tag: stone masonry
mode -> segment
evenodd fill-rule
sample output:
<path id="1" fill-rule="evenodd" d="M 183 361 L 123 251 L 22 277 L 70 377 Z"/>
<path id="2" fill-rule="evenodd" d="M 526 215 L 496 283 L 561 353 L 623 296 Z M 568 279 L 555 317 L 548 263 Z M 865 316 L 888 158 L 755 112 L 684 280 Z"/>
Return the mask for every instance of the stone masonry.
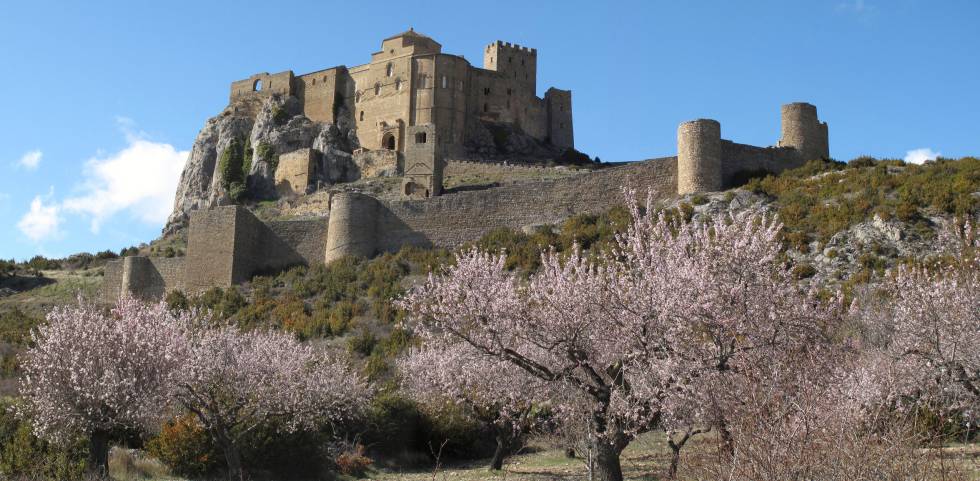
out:
<path id="1" fill-rule="evenodd" d="M 758 147 L 721 139 L 721 123 L 706 118 L 682 123 L 677 130 L 678 155 L 622 165 L 568 177 L 524 182 L 439 196 L 446 149 L 453 143 L 442 138 L 453 133 L 432 122 L 407 124 L 396 142 L 407 154 L 402 187 L 409 200 L 392 202 L 353 192 L 333 194 L 328 211 L 320 219 L 263 223 L 243 206 L 224 206 L 191 212 L 186 258 L 127 257 L 107 263 L 102 298 L 109 303 L 125 294 L 155 300 L 176 289 L 195 294 L 214 286 L 225 287 L 248 281 L 253 275 L 273 273 L 292 266 L 327 263 L 345 256 L 367 257 L 409 246 L 452 248 L 481 237 L 497 227 L 519 228 L 558 223 L 576 214 L 603 212 L 621 203 L 623 186 L 649 191 L 659 199 L 696 192 L 715 191 L 731 187 L 747 176 L 799 167 L 808 160 L 829 157 L 828 127 L 817 118 L 816 107 L 805 103 L 783 105 L 781 137 L 776 147 Z M 297 195 L 307 192 L 315 163 L 309 149 L 282 156 L 276 179 Z M 522 63 L 514 82 L 533 83 L 533 63 Z M 262 77 L 268 88 L 288 88 L 280 82 L 287 77 Z M 500 62 L 504 46 L 487 50 L 491 64 Z M 394 160 L 372 159 L 378 165 L 389 165 Z M 533 56 L 533 51 L 525 51 L 525 60 Z"/>

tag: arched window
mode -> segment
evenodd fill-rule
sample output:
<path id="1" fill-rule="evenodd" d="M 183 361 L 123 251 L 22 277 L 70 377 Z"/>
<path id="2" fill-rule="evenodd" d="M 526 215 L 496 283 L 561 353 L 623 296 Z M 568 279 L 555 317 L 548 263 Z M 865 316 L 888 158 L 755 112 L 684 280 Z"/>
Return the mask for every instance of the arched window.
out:
<path id="1" fill-rule="evenodd" d="M 402 83 L 400 79 L 396 79 L 395 82 L 395 87 L 396 91 L 400 91 L 402 87 Z"/>
<path id="2" fill-rule="evenodd" d="M 389 62 L 386 67 L 386 76 L 391 77 L 393 74 L 393 67 L 392 63 Z"/>
<path id="3" fill-rule="evenodd" d="M 355 103 L 360 102 L 361 98 L 361 92 L 357 91 L 355 94 Z"/>
<path id="4" fill-rule="evenodd" d="M 382 140 L 382 147 L 387 150 L 395 150 L 396 146 L 396 142 L 395 138 L 393 134 L 389 132 L 385 134 Z"/>
<path id="5" fill-rule="evenodd" d="M 380 94 L 381 86 L 381 84 L 380 83 L 376 83 L 374 87 L 374 95 L 376 96 Z"/>
<path id="6" fill-rule="evenodd" d="M 260 78 L 253 83 L 253 91 L 260 91 L 262 88 L 262 82 Z"/>
<path id="7" fill-rule="evenodd" d="M 488 112 L 488 105 L 486 102 L 483 107 L 483 109 L 484 113 Z"/>
<path id="8" fill-rule="evenodd" d="M 513 57 L 508 57 L 508 63 L 513 63 L 512 60 L 513 62 Z"/>
<path id="9" fill-rule="evenodd" d="M 442 88 L 447 88 L 448 82 L 447 76 L 443 75 L 441 84 Z"/>
<path id="10" fill-rule="evenodd" d="M 359 120 L 362 121 L 364 120 L 364 111 L 362 110 L 359 115 Z"/>
<path id="11" fill-rule="evenodd" d="M 464 87 L 464 84 L 462 80 L 458 80 L 457 83 L 457 87 L 459 91 L 463 91 Z"/>
<path id="12" fill-rule="evenodd" d="M 316 84 L 316 78 L 313 78 L 312 81 L 312 85 L 315 86 Z"/>

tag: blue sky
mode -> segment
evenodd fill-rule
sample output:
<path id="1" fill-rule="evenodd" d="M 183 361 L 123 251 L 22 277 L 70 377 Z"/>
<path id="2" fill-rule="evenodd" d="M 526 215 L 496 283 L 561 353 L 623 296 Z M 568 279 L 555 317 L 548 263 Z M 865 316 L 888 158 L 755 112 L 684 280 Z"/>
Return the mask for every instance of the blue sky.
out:
<path id="1" fill-rule="evenodd" d="M 336 65 L 364 64 L 383 38 L 411 27 L 438 40 L 446 52 L 463 55 L 479 66 L 482 46 L 497 39 L 538 48 L 538 94 L 552 86 L 573 90 L 576 147 L 610 162 L 673 155 L 677 123 L 702 116 L 720 120 L 724 138 L 766 146 L 778 139 L 780 103 L 805 100 L 817 105 L 821 118 L 830 124 L 831 155 L 844 160 L 863 154 L 901 158 L 918 149 L 917 159 L 939 153 L 950 158 L 980 153 L 980 2 L 904 0 L 752 1 L 459 1 L 369 2 L 287 1 L 48 2 L 6 1 L 0 15 L 0 106 L 0 257 L 24 259 L 36 254 L 62 256 L 81 251 L 115 250 L 156 238 L 171 207 L 176 179 L 199 128 L 226 105 L 230 82 L 260 71 L 302 73 Z"/>

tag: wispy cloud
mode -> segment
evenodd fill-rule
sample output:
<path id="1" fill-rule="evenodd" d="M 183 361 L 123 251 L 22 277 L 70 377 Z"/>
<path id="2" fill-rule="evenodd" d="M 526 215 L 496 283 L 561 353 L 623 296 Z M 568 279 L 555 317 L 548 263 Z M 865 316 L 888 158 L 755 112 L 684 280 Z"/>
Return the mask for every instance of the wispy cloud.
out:
<path id="1" fill-rule="evenodd" d="M 907 163 L 916 164 L 921 164 L 927 161 L 934 160 L 943 154 L 940 153 L 942 152 L 934 151 L 930 148 L 920 148 L 907 151 L 904 161 Z"/>
<path id="2" fill-rule="evenodd" d="M 39 167 L 43 154 L 41 150 L 32 150 L 22 155 L 15 163 L 16 166 L 31 171 L 35 170 Z"/>
<path id="3" fill-rule="evenodd" d="M 36 242 L 40 242 L 60 236 L 60 226 L 63 220 L 60 211 L 60 207 L 54 202 L 49 202 L 45 199 L 52 199 L 54 191 L 52 186 L 48 195 L 44 196 L 39 195 L 35 196 L 31 203 L 28 211 L 20 220 L 17 225 L 20 231 L 29 238 Z"/>

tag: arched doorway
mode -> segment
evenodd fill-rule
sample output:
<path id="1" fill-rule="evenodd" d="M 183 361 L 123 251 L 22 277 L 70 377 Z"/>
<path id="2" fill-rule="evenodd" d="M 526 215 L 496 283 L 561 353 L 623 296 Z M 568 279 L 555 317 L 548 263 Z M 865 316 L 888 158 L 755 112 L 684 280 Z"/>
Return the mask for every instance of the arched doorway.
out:
<path id="1" fill-rule="evenodd" d="M 382 148 L 388 150 L 394 151 L 396 148 L 396 140 L 394 135 L 389 132 L 384 135 L 382 139 Z"/>

